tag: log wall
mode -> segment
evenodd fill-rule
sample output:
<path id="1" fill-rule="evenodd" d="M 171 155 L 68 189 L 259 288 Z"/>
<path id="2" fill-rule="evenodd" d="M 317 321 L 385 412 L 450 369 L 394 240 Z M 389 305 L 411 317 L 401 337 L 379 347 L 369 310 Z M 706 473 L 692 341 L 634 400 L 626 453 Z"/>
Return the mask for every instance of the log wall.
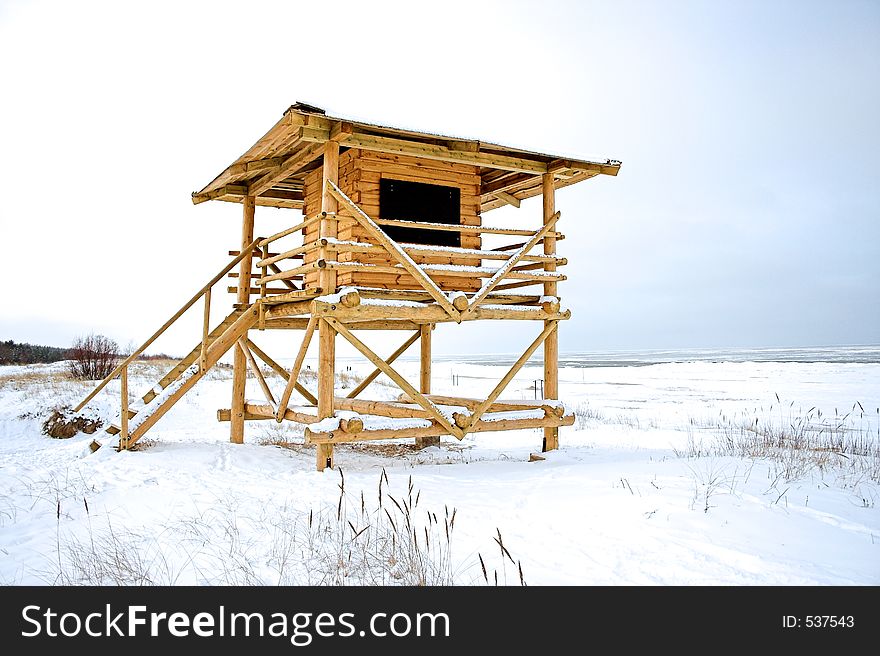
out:
<path id="1" fill-rule="evenodd" d="M 372 218 L 381 220 L 379 200 L 380 181 L 384 178 L 458 187 L 460 191 L 460 215 L 462 225 L 480 226 L 480 180 L 477 166 L 444 162 L 358 149 L 350 149 L 339 156 L 339 187 Z M 338 286 L 351 285 L 389 289 L 419 289 L 419 286 L 409 274 L 398 275 L 388 273 L 344 272 L 338 274 Z M 304 216 L 311 216 L 319 212 L 321 205 L 321 172 L 319 168 L 306 176 L 304 187 Z M 431 276 L 443 290 L 477 291 L 482 281 L 474 277 L 437 276 Z M 480 266 L 480 259 L 447 254 L 438 256 L 416 255 L 412 258 L 418 263 L 449 264 L 469 266 Z M 339 261 L 384 265 L 397 264 L 391 257 L 379 254 L 339 253 Z M 340 223 L 338 239 L 347 241 L 370 242 L 361 226 L 352 223 Z M 462 234 L 461 241 L 462 248 L 481 248 L 481 237 L 477 234 Z M 318 224 L 313 224 L 306 229 L 304 236 L 305 244 L 317 238 Z M 306 287 L 315 287 L 318 283 L 318 275 L 315 271 L 306 275 Z M 305 265 L 318 257 L 315 250 L 304 258 Z"/>

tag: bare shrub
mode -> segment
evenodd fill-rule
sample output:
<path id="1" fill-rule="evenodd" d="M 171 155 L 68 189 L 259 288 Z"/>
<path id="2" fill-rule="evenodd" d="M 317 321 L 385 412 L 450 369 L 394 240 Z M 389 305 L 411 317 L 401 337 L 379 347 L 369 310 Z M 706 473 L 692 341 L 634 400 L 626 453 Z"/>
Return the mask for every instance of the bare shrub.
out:
<path id="1" fill-rule="evenodd" d="M 103 335 L 90 334 L 86 336 L 76 338 L 70 350 L 70 371 L 73 377 L 82 380 L 99 380 L 104 378 L 112 372 L 117 363 L 119 347 L 115 341 Z"/>

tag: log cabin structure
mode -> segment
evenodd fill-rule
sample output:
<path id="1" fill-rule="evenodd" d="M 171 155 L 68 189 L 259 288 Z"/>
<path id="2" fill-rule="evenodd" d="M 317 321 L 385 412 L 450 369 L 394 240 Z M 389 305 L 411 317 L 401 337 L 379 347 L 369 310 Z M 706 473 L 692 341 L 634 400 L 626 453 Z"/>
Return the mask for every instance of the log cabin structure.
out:
<path id="1" fill-rule="evenodd" d="M 470 433 L 532 428 L 543 429 L 543 451 L 558 448 L 558 429 L 575 421 L 558 399 L 558 327 L 571 313 L 561 307 L 558 289 L 566 259 L 557 256 L 560 216 L 555 203 L 555 190 L 601 175 L 617 176 L 621 163 L 616 160 L 594 161 L 568 159 L 480 141 L 442 136 L 330 117 L 320 108 L 297 102 L 255 144 L 192 197 L 193 204 L 220 201 L 242 204 L 241 240 L 232 260 L 139 348 L 127 358 L 75 409 L 80 411 L 110 380 L 121 377 L 120 417 L 107 431 L 119 449 L 131 447 L 231 348 L 234 352 L 231 407 L 218 410 L 218 419 L 230 422 L 230 441 L 243 443 L 245 423 L 254 420 L 306 423 L 305 441 L 315 445 L 317 470 L 332 467 L 334 444 L 367 440 L 413 438 L 422 446 L 438 443 L 442 434 L 460 439 Z M 459 324 L 476 320 L 536 322 L 537 335 L 486 399 L 431 394 L 431 333 L 437 323 Z M 132 407 L 128 403 L 128 365 L 199 300 L 203 308 L 201 339 L 192 350 Z M 376 369 L 344 397 L 334 387 L 337 337 L 347 340 Z M 502 400 L 501 395 L 519 369 L 543 345 L 544 400 Z M 252 331 L 299 330 L 303 336 L 290 369 L 281 366 L 251 340 Z M 503 206 L 520 207 L 522 200 L 541 195 L 543 208 L 530 229 L 495 226 L 483 220 L 488 211 Z M 289 225 L 266 237 L 254 237 L 254 219 L 257 206 L 291 209 Z M 363 343 L 356 333 L 373 330 L 410 332 L 399 348 L 385 359 Z M 238 283 L 226 290 L 236 296 L 231 313 L 213 327 L 210 314 L 213 287 L 229 276 Z M 418 341 L 420 348 L 420 373 L 417 385 L 406 380 L 392 365 L 397 358 Z M 401 388 L 396 402 L 361 399 L 360 394 L 382 373 Z M 299 379 L 311 340 L 318 341 L 317 389 L 311 391 Z M 245 383 L 250 369 L 266 399 L 258 404 L 245 399 Z M 284 379 L 273 392 L 258 361 Z"/>

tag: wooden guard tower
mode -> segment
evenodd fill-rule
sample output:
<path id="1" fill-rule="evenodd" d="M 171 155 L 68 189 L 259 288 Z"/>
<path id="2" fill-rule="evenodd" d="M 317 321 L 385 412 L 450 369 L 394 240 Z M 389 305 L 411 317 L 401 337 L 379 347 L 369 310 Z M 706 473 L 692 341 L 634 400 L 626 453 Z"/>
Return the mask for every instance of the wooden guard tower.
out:
<path id="1" fill-rule="evenodd" d="M 107 429 L 121 450 L 132 445 L 230 349 L 235 349 L 231 409 L 218 410 L 218 419 L 231 423 L 231 442 L 242 443 L 246 420 L 292 420 L 306 424 L 305 441 L 316 445 L 318 471 L 333 465 L 333 444 L 366 440 L 413 438 L 421 445 L 436 444 L 442 434 L 462 439 L 468 433 L 543 427 L 543 451 L 558 448 L 558 427 L 574 423 L 558 399 L 558 324 L 571 316 L 561 308 L 557 289 L 565 259 L 556 256 L 560 214 L 555 207 L 555 190 L 600 175 L 617 175 L 621 162 L 573 160 L 491 144 L 333 118 L 318 108 L 298 102 L 252 147 L 191 198 L 195 204 L 215 199 L 243 205 L 241 247 L 226 266 L 76 407 L 78 411 L 113 378 L 122 378 L 120 419 Z M 431 395 L 431 334 L 437 322 L 518 320 L 538 322 L 539 333 L 486 399 Z M 184 313 L 201 300 L 204 308 L 201 341 L 131 408 L 128 403 L 128 365 Z M 343 398 L 335 393 L 335 345 L 338 334 L 376 366 L 372 374 Z M 541 344 L 544 348 L 544 401 L 499 400 L 506 386 Z M 533 230 L 490 226 L 482 220 L 487 211 L 541 194 L 544 209 Z M 302 330 L 303 336 L 291 370 L 285 369 L 251 341 L 250 330 Z M 266 238 L 254 237 L 255 206 L 289 208 L 298 214 L 288 227 Z M 388 358 L 381 358 L 355 335 L 363 330 L 399 330 L 413 333 Z M 238 297 L 231 313 L 213 328 L 210 313 L 212 288 L 227 276 L 237 279 L 237 286 L 227 288 Z M 360 393 L 381 373 L 402 389 L 396 403 L 359 399 Z M 421 348 L 419 386 L 410 383 L 391 366 L 417 340 Z M 319 349 L 316 395 L 298 381 L 308 347 L 316 331 Z M 250 368 L 264 392 L 265 404 L 245 400 L 245 382 Z M 262 361 L 287 381 L 281 394 L 273 393 L 256 360 Z M 294 391 L 305 403 L 293 404 Z"/>

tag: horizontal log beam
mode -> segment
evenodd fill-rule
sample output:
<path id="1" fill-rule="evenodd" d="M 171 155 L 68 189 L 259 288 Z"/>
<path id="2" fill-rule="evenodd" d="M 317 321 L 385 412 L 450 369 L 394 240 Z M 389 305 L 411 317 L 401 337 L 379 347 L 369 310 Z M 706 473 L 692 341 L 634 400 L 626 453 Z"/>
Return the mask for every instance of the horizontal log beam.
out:
<path id="1" fill-rule="evenodd" d="M 291 234 L 298 232 L 314 223 L 318 222 L 324 219 L 328 218 L 329 214 L 325 212 L 321 212 L 313 216 L 307 218 L 295 225 L 279 232 L 262 239 L 258 242 L 258 246 L 262 247 L 268 244 Z"/>
<path id="2" fill-rule="evenodd" d="M 514 400 L 499 400 L 493 402 L 489 407 L 489 412 L 501 412 L 527 410 L 542 409 L 546 414 L 558 417 L 564 417 L 565 409 L 562 404 L 553 404 L 542 401 Z M 474 411 L 483 401 L 482 399 L 432 394 L 427 394 L 426 397 L 438 404 L 449 406 L 460 406 Z M 398 398 L 398 403 L 413 403 L 406 394 L 401 394 Z"/>
<path id="3" fill-rule="evenodd" d="M 245 420 L 266 420 L 275 418 L 274 411 L 271 406 L 267 405 L 245 403 Z M 303 424 L 315 423 L 319 421 L 317 415 L 292 410 L 288 409 L 283 419 Z M 231 409 L 219 409 L 217 412 L 218 421 L 230 421 L 231 413 Z"/>
<path id="4" fill-rule="evenodd" d="M 372 273 L 391 274 L 401 276 L 412 276 L 404 267 L 389 265 L 365 264 L 354 262 L 340 262 L 319 260 L 313 263 L 292 269 L 288 271 L 258 279 L 255 284 L 263 284 L 284 278 L 288 278 L 303 274 L 309 271 L 326 268 L 332 270 Z M 495 275 L 498 270 L 483 270 L 479 267 L 464 267 L 453 269 L 440 268 L 441 265 L 421 264 L 420 267 L 424 273 L 443 277 L 490 278 Z M 543 282 L 555 282 L 567 280 L 567 275 L 558 273 L 519 271 L 509 270 L 498 279 L 525 280 L 533 280 Z"/>
<path id="5" fill-rule="evenodd" d="M 358 288 L 360 295 L 362 299 L 376 299 L 430 302 L 432 298 L 425 292 L 405 290 Z M 488 297 L 492 303 L 499 303 L 525 305 L 533 305 L 538 304 L 543 296 L 535 294 L 508 294 L 493 292 Z"/>
<path id="6" fill-rule="evenodd" d="M 430 418 L 430 414 L 420 407 L 398 403 L 342 397 L 335 397 L 334 402 L 334 408 L 342 410 L 357 412 L 361 414 L 374 415 L 395 418 Z M 415 403 L 415 401 L 407 401 L 407 403 Z"/>
<path id="7" fill-rule="evenodd" d="M 308 427 L 305 431 L 305 443 L 310 444 L 328 443 L 332 444 L 365 441 L 397 439 L 408 439 L 424 437 L 435 437 L 451 434 L 441 426 L 435 424 L 430 427 L 402 429 L 365 430 L 355 435 L 351 435 L 341 431 L 321 432 L 314 432 Z M 539 428 L 548 428 L 574 425 L 575 415 L 568 415 L 561 418 L 553 416 L 541 418 L 517 419 L 507 419 L 495 421 L 480 420 L 469 428 L 468 433 L 493 432 Z"/>
<path id="8" fill-rule="evenodd" d="M 465 234 L 491 234 L 525 236 L 530 237 L 534 235 L 534 230 L 506 228 L 487 226 L 482 225 L 478 226 L 456 225 L 428 222 L 388 219 L 374 219 L 375 223 L 385 226 L 393 226 L 436 231 L 436 230 L 458 232 Z M 560 233 L 552 232 L 547 235 L 558 240 L 563 238 Z"/>
<path id="9" fill-rule="evenodd" d="M 419 330 L 420 324 L 406 320 L 391 320 L 381 319 L 379 320 L 368 320 L 349 322 L 345 324 L 348 329 L 353 331 L 370 330 L 391 330 L 412 331 Z M 265 326 L 266 329 L 292 330 L 305 330 L 309 319 L 302 317 L 291 317 L 289 318 L 278 318 L 266 321 Z"/>
<path id="10" fill-rule="evenodd" d="M 420 158 L 514 171 L 542 174 L 547 172 L 547 165 L 543 162 L 513 156 L 451 149 L 445 146 L 425 144 L 399 139 L 354 133 L 347 139 L 346 144 L 351 147 L 380 152 L 409 155 Z"/>
<path id="11" fill-rule="evenodd" d="M 497 260 L 507 260 L 511 255 L 497 250 L 478 249 L 455 247 L 425 246 L 405 243 L 400 245 L 402 249 L 410 255 L 430 257 L 468 257 Z M 385 249 L 378 245 L 362 242 L 343 242 L 324 239 L 319 239 L 317 243 L 334 252 L 352 252 L 369 254 L 374 253 L 380 254 L 385 252 Z M 558 265 L 561 258 L 553 256 L 541 255 L 524 255 L 521 259 L 525 261 L 540 262 L 552 262 Z"/>
<path id="12" fill-rule="evenodd" d="M 267 308 L 266 317 L 268 321 L 279 318 L 301 314 L 314 314 L 339 320 L 347 326 L 354 321 L 377 319 L 381 320 L 400 319 L 409 320 L 419 324 L 452 321 L 444 309 L 433 303 L 418 307 L 411 306 L 373 305 L 364 300 L 359 306 L 352 308 L 339 306 L 334 310 L 325 304 L 308 308 L 298 304 L 277 305 Z M 540 306 L 510 306 L 488 307 L 484 306 L 477 307 L 465 320 L 540 320 L 544 321 L 569 319 L 571 315 L 570 310 L 554 313 L 548 313 Z"/>

